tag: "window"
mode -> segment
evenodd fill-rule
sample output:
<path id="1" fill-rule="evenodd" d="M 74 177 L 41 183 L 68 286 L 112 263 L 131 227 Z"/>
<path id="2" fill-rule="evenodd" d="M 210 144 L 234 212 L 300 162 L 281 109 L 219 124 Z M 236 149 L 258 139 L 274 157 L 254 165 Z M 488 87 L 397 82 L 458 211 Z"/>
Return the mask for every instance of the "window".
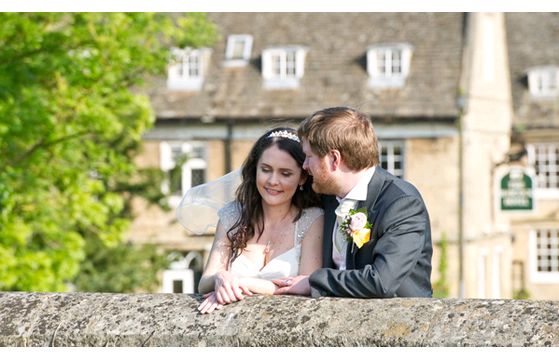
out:
<path id="1" fill-rule="evenodd" d="M 383 141 L 380 145 L 381 154 L 380 155 L 380 163 L 381 167 L 399 178 L 403 178 L 404 174 L 404 168 L 403 164 L 404 160 L 404 155 L 403 151 L 404 147 L 404 142 L 393 142 Z"/>
<path id="2" fill-rule="evenodd" d="M 410 44 L 382 44 L 369 47 L 367 54 L 367 69 L 369 76 L 369 85 L 374 88 L 386 88 L 403 87 L 406 79 L 409 73 L 412 48 Z"/>
<path id="3" fill-rule="evenodd" d="M 542 143 L 538 144 L 527 144 L 528 160 L 529 166 L 535 170 L 536 174 L 536 179 L 537 189 L 539 193 L 550 194 L 559 195 L 559 144 L 549 143 Z"/>
<path id="4" fill-rule="evenodd" d="M 172 280 L 172 293 L 183 293 L 183 289 L 184 281 L 183 279 L 178 279 L 180 280 Z"/>
<path id="5" fill-rule="evenodd" d="M 205 152 L 207 152 L 203 143 L 193 142 L 161 142 L 161 169 L 167 173 L 168 177 L 162 186 L 162 191 L 170 196 L 169 201 L 171 205 L 176 206 L 188 189 L 206 182 L 206 173 L 207 165 Z"/>
<path id="6" fill-rule="evenodd" d="M 251 35 L 230 35 L 227 42 L 224 65 L 229 67 L 240 66 L 244 66 L 248 64 L 250 57 L 252 46 L 253 39 Z"/>
<path id="7" fill-rule="evenodd" d="M 304 66 L 306 51 L 305 47 L 294 46 L 289 47 L 271 48 L 264 50 L 262 57 L 262 62 L 264 85 L 267 88 L 295 88 L 299 86 L 299 80 L 304 76 Z"/>
<path id="8" fill-rule="evenodd" d="M 200 90 L 203 82 L 207 64 L 209 60 L 210 49 L 193 49 L 189 48 L 183 49 L 174 48 L 171 50 L 172 58 L 168 71 L 167 88 L 175 90 Z"/>
<path id="9" fill-rule="evenodd" d="M 559 228 L 540 228 L 532 231 L 530 235 L 530 243 L 531 277 L 534 282 L 551 283 L 549 282 L 559 283 Z"/>
<path id="10" fill-rule="evenodd" d="M 528 84 L 530 92 L 534 97 L 554 97 L 559 95 L 559 67 L 555 66 L 544 66 L 540 67 L 535 67 L 528 70 Z"/>
<path id="11" fill-rule="evenodd" d="M 203 259 L 201 254 L 196 251 L 191 251 L 184 255 L 177 253 L 172 253 L 170 256 L 176 261 L 171 262 L 169 268 L 163 271 L 163 278 L 161 292 L 166 293 L 194 293 L 198 285 L 199 279 L 201 275 L 203 267 Z"/>

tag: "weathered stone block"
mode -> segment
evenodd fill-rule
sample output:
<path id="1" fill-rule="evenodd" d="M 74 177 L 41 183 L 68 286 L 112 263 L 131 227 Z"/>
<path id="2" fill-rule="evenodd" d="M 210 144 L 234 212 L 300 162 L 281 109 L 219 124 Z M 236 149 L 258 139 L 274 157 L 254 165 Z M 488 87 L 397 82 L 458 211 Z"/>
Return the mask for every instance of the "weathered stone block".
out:
<path id="1" fill-rule="evenodd" d="M 198 295 L 163 294 L 37 293 L 7 292 L 0 294 L 0 346 L 559 346 L 559 302 L 549 301 L 427 299 L 358 299 L 324 298 L 316 299 L 294 296 L 254 296 L 207 315 L 200 315 L 196 309 L 201 300 Z"/>

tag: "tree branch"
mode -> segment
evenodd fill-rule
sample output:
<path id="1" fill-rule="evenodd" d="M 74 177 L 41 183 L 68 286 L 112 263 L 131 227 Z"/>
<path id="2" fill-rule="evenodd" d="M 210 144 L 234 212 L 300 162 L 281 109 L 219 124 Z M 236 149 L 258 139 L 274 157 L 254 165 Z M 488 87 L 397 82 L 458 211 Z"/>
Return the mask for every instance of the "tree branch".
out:
<path id="1" fill-rule="evenodd" d="M 53 140 L 49 142 L 40 141 L 34 145 L 28 150 L 24 153 L 10 162 L 10 165 L 13 166 L 29 157 L 39 149 L 43 148 L 47 149 L 57 144 L 76 138 L 81 137 L 91 133 L 88 131 L 84 131 L 72 134 Z"/>

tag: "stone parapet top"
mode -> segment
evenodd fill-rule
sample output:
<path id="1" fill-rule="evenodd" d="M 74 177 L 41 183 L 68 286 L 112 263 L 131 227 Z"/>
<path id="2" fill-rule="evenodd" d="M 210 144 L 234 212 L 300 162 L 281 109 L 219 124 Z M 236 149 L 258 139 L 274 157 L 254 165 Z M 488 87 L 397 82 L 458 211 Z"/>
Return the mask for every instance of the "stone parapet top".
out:
<path id="1" fill-rule="evenodd" d="M 254 296 L 210 314 L 202 315 L 196 311 L 202 297 L 197 295 L 173 294 L 43 293 L 0 292 L 0 346 L 424 346 L 559 346 L 559 301 L 456 299 L 358 299 L 324 298 L 316 299 L 294 296 Z"/>

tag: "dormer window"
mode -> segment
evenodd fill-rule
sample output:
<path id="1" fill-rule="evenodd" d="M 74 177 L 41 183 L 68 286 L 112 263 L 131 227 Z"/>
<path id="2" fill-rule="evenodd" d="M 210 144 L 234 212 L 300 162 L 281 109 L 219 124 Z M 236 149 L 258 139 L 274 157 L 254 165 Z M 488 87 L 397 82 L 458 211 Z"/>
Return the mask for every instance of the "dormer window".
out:
<path id="1" fill-rule="evenodd" d="M 307 49 L 300 46 L 290 46 L 288 47 L 277 47 L 265 49 L 262 55 L 262 68 L 265 88 L 273 89 L 278 88 L 295 88 L 299 86 L 299 80 L 303 77 L 305 60 Z"/>
<path id="2" fill-rule="evenodd" d="M 174 90 L 200 90 L 203 83 L 204 78 L 208 62 L 209 62 L 210 49 L 194 49 L 188 48 L 182 49 L 174 48 L 171 50 L 172 58 L 168 71 L 167 88 Z"/>
<path id="3" fill-rule="evenodd" d="M 541 67 L 535 67 L 528 70 L 528 82 L 530 93 L 535 97 L 554 97 L 559 95 L 559 66 L 543 66 Z"/>
<path id="4" fill-rule="evenodd" d="M 408 44 L 379 44 L 368 48 L 367 55 L 367 71 L 369 75 L 369 85 L 374 88 L 399 88 L 405 86 L 405 81 L 409 73 L 412 50 L 412 46 Z"/>
<path id="5" fill-rule="evenodd" d="M 229 67 L 240 66 L 246 66 L 250 58 L 253 40 L 253 37 L 250 35 L 229 35 L 227 42 L 224 65 Z"/>

